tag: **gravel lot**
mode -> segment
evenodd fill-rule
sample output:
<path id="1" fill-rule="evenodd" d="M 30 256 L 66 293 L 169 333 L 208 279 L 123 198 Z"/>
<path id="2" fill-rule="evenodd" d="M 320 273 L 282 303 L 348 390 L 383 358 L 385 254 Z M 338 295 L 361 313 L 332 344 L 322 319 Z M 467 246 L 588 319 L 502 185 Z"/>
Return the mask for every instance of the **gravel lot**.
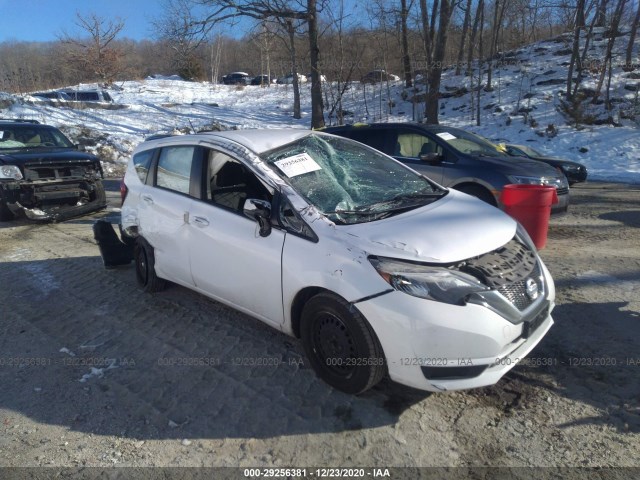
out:
<path id="1" fill-rule="evenodd" d="M 105 271 L 90 227 L 97 218 L 107 216 L 116 222 L 117 212 L 108 211 L 58 224 L 36 224 L 21 220 L 0 225 L 0 466 L 380 466 L 632 466 L 640 467 L 640 186 L 590 183 L 573 189 L 570 213 L 551 221 L 548 246 L 541 253 L 555 279 L 558 291 L 555 325 L 527 362 L 517 366 L 497 386 L 472 391 L 431 394 L 410 390 L 385 381 L 367 394 L 355 398 L 329 389 L 308 367 L 299 343 L 241 314 L 176 285 L 154 296 L 137 290 L 132 266 Z M 108 181 L 111 205 L 119 205 L 117 181 Z M 248 366 L 246 359 L 261 359 L 268 366 Z"/>

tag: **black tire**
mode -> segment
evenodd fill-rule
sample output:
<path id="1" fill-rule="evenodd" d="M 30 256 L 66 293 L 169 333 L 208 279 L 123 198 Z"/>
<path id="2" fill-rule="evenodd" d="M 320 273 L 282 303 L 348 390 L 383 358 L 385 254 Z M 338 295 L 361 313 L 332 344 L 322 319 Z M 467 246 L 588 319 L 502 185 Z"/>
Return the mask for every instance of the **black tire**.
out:
<path id="1" fill-rule="evenodd" d="M 492 193 L 483 186 L 475 185 L 461 185 L 463 186 L 453 188 L 464 193 L 471 195 L 493 206 L 497 206 L 497 203 Z"/>
<path id="2" fill-rule="evenodd" d="M 102 180 L 97 180 L 95 186 L 95 194 L 94 192 L 95 198 L 91 201 L 98 201 L 99 203 L 106 204 L 106 194 L 104 186 L 102 182 Z"/>
<path id="3" fill-rule="evenodd" d="M 143 238 L 138 238 L 134 250 L 135 271 L 137 283 L 144 292 L 153 293 L 163 290 L 166 286 L 166 281 L 158 277 L 155 272 L 155 261 L 153 249 Z"/>
<path id="4" fill-rule="evenodd" d="M 309 300 L 305 305 L 302 312 L 300 329 L 302 342 L 307 357 L 312 367 L 319 377 L 331 386 L 348 394 L 362 393 L 377 384 L 384 376 L 386 372 L 385 357 L 381 346 L 371 327 L 359 311 L 338 296 L 328 293 L 320 293 Z"/>
<path id="5" fill-rule="evenodd" d="M 15 215 L 9 209 L 4 201 L 0 199 L 0 221 L 10 221 L 14 219 Z"/>

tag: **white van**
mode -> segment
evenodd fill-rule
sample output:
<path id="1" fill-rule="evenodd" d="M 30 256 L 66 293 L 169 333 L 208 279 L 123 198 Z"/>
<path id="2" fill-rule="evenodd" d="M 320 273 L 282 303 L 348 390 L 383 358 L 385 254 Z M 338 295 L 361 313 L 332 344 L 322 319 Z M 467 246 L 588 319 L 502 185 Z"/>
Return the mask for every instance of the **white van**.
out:
<path id="1" fill-rule="evenodd" d="M 526 232 L 507 214 L 469 195 L 442 187 L 386 155 L 351 140 L 312 131 L 290 130 L 247 130 L 154 138 L 139 145 L 130 160 L 123 183 L 122 229 L 125 234 L 136 239 L 135 260 L 137 281 L 145 291 L 159 291 L 168 279 L 235 308 L 301 340 L 309 361 L 318 375 L 335 388 L 354 394 L 369 389 L 387 374 L 394 381 L 431 392 L 493 385 L 535 347 L 552 325 L 555 291 L 553 281 Z"/>

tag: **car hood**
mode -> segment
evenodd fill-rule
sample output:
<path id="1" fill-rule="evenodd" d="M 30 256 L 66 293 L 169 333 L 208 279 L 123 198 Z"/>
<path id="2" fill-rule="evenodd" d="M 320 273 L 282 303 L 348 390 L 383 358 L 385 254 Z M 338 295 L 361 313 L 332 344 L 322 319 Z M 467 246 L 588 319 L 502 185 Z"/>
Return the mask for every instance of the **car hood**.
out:
<path id="1" fill-rule="evenodd" d="M 555 166 L 566 166 L 583 167 L 583 165 L 578 162 L 571 161 L 563 159 L 551 157 L 532 157 L 533 159 L 538 161 L 547 162 Z"/>
<path id="2" fill-rule="evenodd" d="M 501 247 L 514 237 L 517 225 L 513 219 L 500 210 L 464 193 L 450 190 L 447 196 L 431 204 L 393 217 L 366 223 L 336 226 L 336 232 L 346 240 L 370 254 L 423 262 L 444 263 L 456 262 L 483 254 Z"/>
<path id="3" fill-rule="evenodd" d="M 557 176 L 557 171 L 549 165 L 539 161 L 525 157 L 514 156 L 500 157 L 480 157 L 474 156 L 473 159 L 477 161 L 478 160 L 500 167 L 501 170 L 509 173 L 519 175 L 534 176 L 538 175 L 543 176 Z"/>
<path id="4" fill-rule="evenodd" d="M 26 164 L 44 164 L 53 162 L 60 163 L 91 163 L 99 161 L 98 157 L 90 154 L 69 149 L 32 149 L 27 150 L 0 152 L 0 164 L 5 164 L 22 166 Z"/>

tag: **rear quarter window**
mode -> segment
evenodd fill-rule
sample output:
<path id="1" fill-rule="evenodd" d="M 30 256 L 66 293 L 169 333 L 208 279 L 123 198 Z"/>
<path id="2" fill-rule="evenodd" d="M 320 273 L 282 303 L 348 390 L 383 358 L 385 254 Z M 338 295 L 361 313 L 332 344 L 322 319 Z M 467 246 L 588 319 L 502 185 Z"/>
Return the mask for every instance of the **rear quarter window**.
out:
<path id="1" fill-rule="evenodd" d="M 134 155 L 133 158 L 134 167 L 138 176 L 143 184 L 146 183 L 147 176 L 151 165 L 151 163 L 155 150 L 149 150 L 141 152 Z"/>
<path id="2" fill-rule="evenodd" d="M 172 190 L 178 193 L 189 194 L 190 186 L 190 178 L 191 168 L 195 151 L 195 147 L 189 146 L 177 146 L 175 147 L 166 147 L 162 148 L 158 162 L 156 178 L 156 186 Z"/>
<path id="3" fill-rule="evenodd" d="M 369 146 L 377 150 L 387 153 L 385 147 L 386 135 L 386 131 L 381 129 L 376 129 L 374 130 L 352 130 L 344 135 L 342 135 Z"/>

